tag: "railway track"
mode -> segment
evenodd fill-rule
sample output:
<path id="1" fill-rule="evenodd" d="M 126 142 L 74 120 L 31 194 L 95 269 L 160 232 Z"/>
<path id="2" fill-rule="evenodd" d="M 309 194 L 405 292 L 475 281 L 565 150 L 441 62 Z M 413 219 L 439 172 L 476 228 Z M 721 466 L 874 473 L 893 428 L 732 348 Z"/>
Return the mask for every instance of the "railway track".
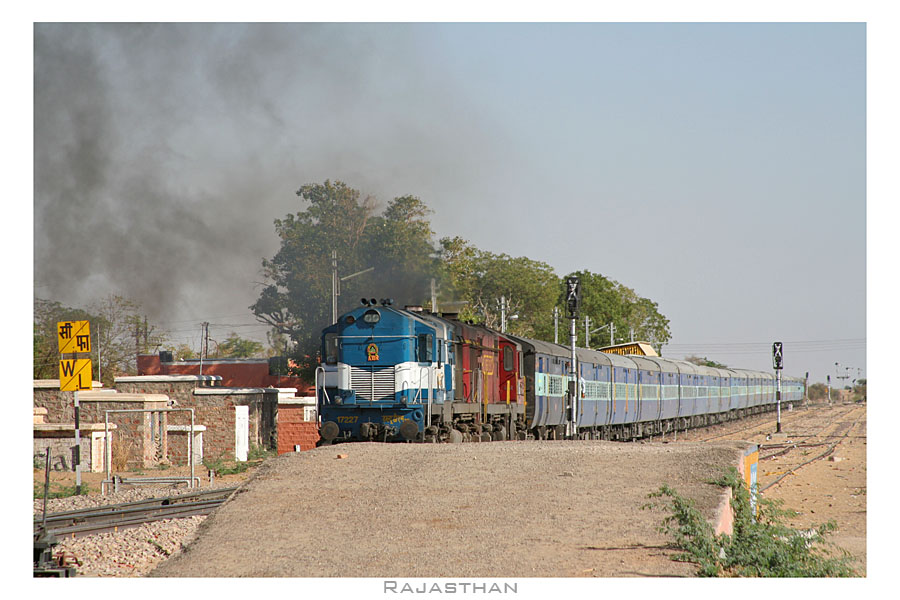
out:
<path id="1" fill-rule="evenodd" d="M 36 539 L 45 532 L 49 532 L 58 538 L 69 537 L 79 537 L 97 533 L 115 531 L 138 526 L 146 522 L 208 514 L 228 499 L 238 487 L 228 487 L 176 496 L 160 497 L 138 501 L 56 513 L 34 516 L 34 534 Z"/>
<path id="2" fill-rule="evenodd" d="M 852 431 L 864 417 L 866 413 L 864 407 L 855 406 L 840 416 L 849 416 L 855 412 L 860 413 L 851 417 L 853 420 L 840 421 L 823 426 L 820 432 L 814 433 L 805 438 L 805 440 L 787 445 L 780 451 L 760 457 L 760 462 L 778 457 L 789 455 L 791 451 L 803 448 L 819 447 L 828 446 L 823 452 L 794 466 L 787 466 L 787 469 L 776 478 L 758 490 L 762 492 L 778 484 L 788 476 L 805 466 L 830 456 L 841 443 L 850 437 Z M 808 440 L 820 438 L 832 441 L 809 443 Z M 827 435 L 821 435 L 828 430 L 834 425 L 834 430 Z"/>
<path id="3" fill-rule="evenodd" d="M 771 427 L 773 419 L 772 413 L 766 413 L 762 415 L 751 416 L 752 422 L 738 429 L 728 427 L 727 423 L 714 426 L 715 427 L 725 427 L 726 431 L 709 436 L 704 437 L 695 441 L 706 442 L 725 438 L 732 439 L 740 439 L 745 436 L 743 432 L 750 432 L 754 435 L 761 435 L 766 429 Z M 784 426 L 790 423 L 793 427 L 811 417 L 815 418 L 819 416 L 818 412 L 802 409 L 798 409 L 790 413 L 782 413 L 782 422 Z M 852 406 L 835 417 L 840 419 L 851 413 L 857 407 Z"/>

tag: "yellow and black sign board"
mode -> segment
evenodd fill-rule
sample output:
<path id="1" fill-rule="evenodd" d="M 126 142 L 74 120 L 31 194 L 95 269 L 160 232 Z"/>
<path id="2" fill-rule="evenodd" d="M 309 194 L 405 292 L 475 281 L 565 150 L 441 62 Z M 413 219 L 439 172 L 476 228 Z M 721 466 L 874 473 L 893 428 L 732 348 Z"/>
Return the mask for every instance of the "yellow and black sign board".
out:
<path id="1" fill-rule="evenodd" d="M 81 353 L 87 353 L 91 352 L 91 341 L 89 321 L 65 321 L 57 323 L 57 327 L 59 350 L 60 354 Z"/>
<path id="2" fill-rule="evenodd" d="M 75 391 L 88 390 L 92 389 L 92 361 L 89 359 L 69 359 L 65 360 L 60 360 L 60 391 Z"/>

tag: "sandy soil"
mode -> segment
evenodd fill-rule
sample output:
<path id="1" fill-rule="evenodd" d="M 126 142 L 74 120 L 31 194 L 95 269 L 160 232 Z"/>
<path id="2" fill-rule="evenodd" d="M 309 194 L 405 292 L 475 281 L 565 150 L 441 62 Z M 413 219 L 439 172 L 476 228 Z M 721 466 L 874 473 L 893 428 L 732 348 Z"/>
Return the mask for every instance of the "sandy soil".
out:
<path id="1" fill-rule="evenodd" d="M 753 422 L 679 435 L 679 443 L 696 441 L 716 436 L 715 440 L 744 439 L 761 445 L 761 457 L 774 454 L 788 447 L 797 445 L 786 453 L 760 462 L 758 476 L 760 488 L 766 498 L 781 500 L 784 508 L 793 510 L 800 514 L 787 522 L 793 527 L 806 529 L 833 519 L 839 527 L 830 540 L 859 559 L 854 568 L 862 575 L 866 575 L 867 479 L 867 425 L 865 404 L 829 406 L 823 405 L 782 411 L 782 435 L 776 435 L 776 415 L 771 413 L 755 418 Z M 776 480 L 800 465 L 822 454 L 837 442 L 833 454 L 805 465 L 767 489 Z M 743 429 L 729 433 L 729 429 Z"/>
<path id="2" fill-rule="evenodd" d="M 425 445 L 356 444 L 321 448 L 268 461 L 244 487 L 201 526 L 197 539 L 181 555 L 158 566 L 154 576 L 199 577 L 221 576 L 284 577 L 571 577 L 692 576 L 693 566 L 671 561 L 666 538 L 655 530 L 664 514 L 641 509 L 650 493 L 667 483 L 695 500 L 703 514 L 713 519 L 722 490 L 706 482 L 737 461 L 744 443 L 679 444 L 548 441 Z"/>
<path id="3" fill-rule="evenodd" d="M 760 444 L 762 457 L 790 448 L 786 454 L 760 461 L 759 480 L 763 488 L 784 477 L 763 493 L 799 513 L 789 524 L 802 529 L 833 519 L 839 527 L 832 540 L 858 558 L 857 571 L 866 574 L 866 405 L 837 405 L 782 412 L 782 436 L 775 435 L 775 413 L 736 423 L 666 437 L 666 442 L 615 444 L 596 442 L 503 443 L 429 446 L 364 444 L 331 447 L 269 460 L 262 468 L 215 479 L 217 485 L 240 483 L 259 473 L 233 501 L 201 527 L 200 538 L 181 559 L 167 561 L 155 574 L 161 576 L 287 575 L 292 576 L 550 576 L 581 577 L 692 576 L 694 566 L 671 561 L 664 536 L 654 531 L 664 515 L 640 509 L 648 494 L 665 482 L 696 500 L 711 519 L 719 490 L 703 482 L 731 462 L 737 445 L 717 442 L 742 439 Z M 98 493 L 103 474 L 83 474 L 92 494 Z M 74 485 L 74 473 L 52 473 L 52 479 L 64 485 Z M 833 455 L 788 472 L 836 444 Z M 177 469 L 144 472 L 143 476 L 172 475 Z M 43 483 L 43 472 L 35 471 L 35 482 Z M 715 446 L 697 447 L 702 441 L 716 442 Z M 204 469 L 203 487 L 210 485 Z"/>

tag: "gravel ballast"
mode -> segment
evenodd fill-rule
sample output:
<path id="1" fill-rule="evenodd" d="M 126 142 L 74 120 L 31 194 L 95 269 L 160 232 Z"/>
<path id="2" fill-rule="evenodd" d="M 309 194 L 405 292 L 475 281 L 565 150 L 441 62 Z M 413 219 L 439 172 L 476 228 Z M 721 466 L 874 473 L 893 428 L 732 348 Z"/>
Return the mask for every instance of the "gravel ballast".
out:
<path id="1" fill-rule="evenodd" d="M 694 501 L 704 516 L 713 520 L 723 490 L 707 482 L 736 464 L 746 443 L 729 441 L 715 444 L 616 443 L 593 441 L 543 441 L 453 444 L 353 444 L 332 446 L 270 459 L 231 499 L 202 523 L 193 542 L 157 567 L 150 576 L 177 577 L 540 577 L 693 575 L 693 566 L 671 561 L 666 537 L 656 531 L 664 514 L 642 508 L 650 494 L 666 483 Z"/>
<path id="2" fill-rule="evenodd" d="M 114 532 L 99 533 L 76 538 L 62 537 L 54 548 L 54 557 L 64 553 L 78 560 L 76 575 L 80 577 L 137 577 L 146 575 L 163 560 L 180 552 L 183 547 L 193 539 L 200 524 L 207 518 L 203 515 L 182 518 L 161 520 Z M 87 495 L 47 500 L 47 513 L 84 509 L 161 497 L 169 497 L 192 493 L 199 490 L 167 485 L 154 485 L 145 487 L 128 489 L 104 495 Z M 36 499 L 33 504 L 35 517 L 40 519 L 43 511 L 43 499 Z M 203 487 L 203 491 L 224 487 L 232 487 L 233 483 Z"/>

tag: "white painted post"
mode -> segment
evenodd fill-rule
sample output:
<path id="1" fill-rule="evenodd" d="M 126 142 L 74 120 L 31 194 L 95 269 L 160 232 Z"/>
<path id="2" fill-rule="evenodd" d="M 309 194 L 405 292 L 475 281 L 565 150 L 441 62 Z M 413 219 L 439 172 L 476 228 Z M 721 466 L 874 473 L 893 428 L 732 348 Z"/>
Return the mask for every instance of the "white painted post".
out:
<path id="1" fill-rule="evenodd" d="M 249 406 L 235 406 L 235 459 L 238 461 L 247 461 L 248 457 L 249 443 Z"/>

